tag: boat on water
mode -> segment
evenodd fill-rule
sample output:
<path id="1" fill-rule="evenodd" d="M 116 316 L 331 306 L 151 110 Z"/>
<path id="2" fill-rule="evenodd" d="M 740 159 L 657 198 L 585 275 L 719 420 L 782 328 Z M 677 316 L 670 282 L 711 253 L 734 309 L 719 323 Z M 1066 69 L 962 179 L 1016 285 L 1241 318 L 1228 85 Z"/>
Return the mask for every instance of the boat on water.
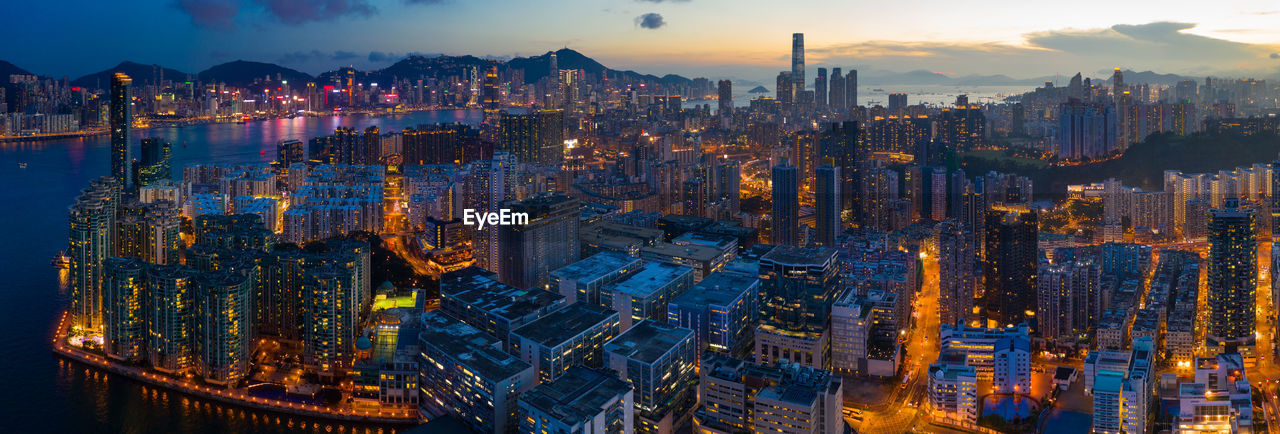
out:
<path id="1" fill-rule="evenodd" d="M 68 256 L 64 252 L 60 251 L 51 261 L 51 265 L 55 267 L 60 269 L 64 269 L 69 268 L 70 261 Z"/>
<path id="2" fill-rule="evenodd" d="M 19 161 L 18 166 L 20 169 L 26 169 L 28 166 L 29 165 L 25 162 L 20 162 Z"/>

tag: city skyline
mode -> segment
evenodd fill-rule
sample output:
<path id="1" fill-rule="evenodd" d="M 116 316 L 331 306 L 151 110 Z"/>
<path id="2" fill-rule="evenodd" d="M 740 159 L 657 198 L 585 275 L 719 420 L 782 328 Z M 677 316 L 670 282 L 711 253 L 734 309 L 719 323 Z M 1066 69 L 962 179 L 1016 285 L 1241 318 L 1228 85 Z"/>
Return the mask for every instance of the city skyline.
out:
<path id="1" fill-rule="evenodd" d="M 96 5 L 19 4 L 16 14 L 31 17 L 30 25 L 0 29 L 0 36 L 30 41 L 0 50 L 0 58 L 38 74 L 80 76 L 126 60 L 159 64 L 192 73 L 216 64 L 239 59 L 274 63 L 314 74 L 344 66 L 377 70 L 409 55 L 471 55 L 499 59 L 537 55 L 563 47 L 576 49 L 611 67 L 661 75 L 669 73 L 764 82 L 787 64 L 786 34 L 806 33 L 808 67 L 837 66 L 859 69 L 872 75 L 924 70 L 952 77 L 1000 74 L 1022 79 L 1073 75 L 1075 71 L 1098 75 L 1112 67 L 1180 74 L 1271 77 L 1280 74 L 1280 11 L 1263 1 L 1230 1 L 1230 7 L 1205 8 L 1191 1 L 1151 6 L 1087 1 L 1067 9 L 1000 1 L 978 10 L 947 2 L 857 5 L 809 2 L 781 15 L 764 5 L 704 1 L 617 1 L 564 8 L 564 14 L 539 15 L 539 6 L 508 3 L 481 5 L 450 1 L 383 2 L 355 0 L 313 4 L 306 2 L 216 0 L 209 2 L 183 1 L 136 6 L 126 13 Z M 77 56 L 49 56 L 72 45 L 82 50 Z M 109 32 L 108 23 L 130 28 L 131 32 Z M 928 6 L 930 14 L 913 13 L 916 6 Z M 445 22 L 432 20 L 440 15 L 453 17 Z"/>

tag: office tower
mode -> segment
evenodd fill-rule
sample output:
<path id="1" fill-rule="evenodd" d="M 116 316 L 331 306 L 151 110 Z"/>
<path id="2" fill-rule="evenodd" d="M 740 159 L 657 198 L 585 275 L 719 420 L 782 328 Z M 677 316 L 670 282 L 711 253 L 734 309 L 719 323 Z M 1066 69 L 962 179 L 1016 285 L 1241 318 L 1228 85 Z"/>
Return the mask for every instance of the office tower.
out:
<path id="1" fill-rule="evenodd" d="M 102 264 L 104 274 L 103 293 L 103 350 L 109 358 L 129 362 L 137 362 L 144 358 L 147 335 L 147 325 L 144 309 L 147 295 L 144 264 L 137 259 L 121 258 L 108 258 Z"/>
<path id="2" fill-rule="evenodd" d="M 514 199 L 516 178 L 515 172 L 517 163 L 513 155 L 505 152 L 495 152 L 492 159 L 473 162 L 471 176 L 465 180 L 466 196 L 465 206 L 482 213 L 499 212 L 505 201 Z M 491 225 L 473 232 L 473 247 L 477 265 L 488 270 L 499 272 L 502 262 L 498 239 L 498 228 Z"/>
<path id="3" fill-rule="evenodd" d="M 939 274 L 939 288 L 938 311 L 940 324 L 967 323 L 978 318 L 972 314 L 978 269 L 977 254 L 978 249 L 974 242 L 973 234 L 964 229 L 960 223 L 954 220 L 946 220 L 937 225 L 937 247 Z"/>
<path id="4" fill-rule="evenodd" d="M 944 108 L 938 117 L 935 141 L 938 142 L 939 148 L 936 152 L 967 151 L 980 148 L 985 145 L 986 127 L 986 118 L 979 106 Z"/>
<path id="5" fill-rule="evenodd" d="M 499 274 L 504 283 L 521 288 L 541 287 L 547 284 L 552 271 L 576 262 L 580 257 L 579 223 L 580 209 L 580 200 L 559 194 L 552 194 L 509 203 L 507 205 L 513 215 L 525 214 L 527 221 L 497 226 L 501 262 Z"/>
<path id="6" fill-rule="evenodd" d="M 493 116 L 497 116 L 501 101 L 500 97 L 498 72 L 496 66 L 491 66 L 485 70 L 482 95 L 482 108 L 484 109 L 486 121 L 491 121 Z"/>
<path id="7" fill-rule="evenodd" d="M 1107 155 L 1117 148 L 1117 130 L 1116 117 L 1113 106 L 1082 103 L 1076 100 L 1059 105 L 1059 123 L 1056 142 L 1058 158 L 1074 160 L 1099 158 Z"/>
<path id="8" fill-rule="evenodd" d="M 930 365 L 927 372 L 928 378 L 928 399 L 931 407 L 936 411 L 940 411 L 949 419 L 971 424 L 977 423 L 977 371 L 972 367 L 966 365 L 964 356 L 957 354 L 951 353 L 941 355 L 936 363 Z"/>
<path id="9" fill-rule="evenodd" d="M 499 149 L 509 152 L 522 162 L 553 165 L 561 162 L 564 157 L 563 120 L 563 110 L 542 110 L 528 114 L 505 114 L 501 116 L 500 125 Z"/>
<path id="10" fill-rule="evenodd" d="M 734 356 L 746 356 L 752 343 L 750 338 L 755 319 L 758 314 L 757 300 L 760 284 L 758 277 L 716 271 L 695 285 L 693 289 L 672 299 L 668 307 L 668 322 L 673 325 L 688 328 L 694 331 L 697 345 L 697 360 L 701 360 L 705 351 L 721 353 Z"/>
<path id="11" fill-rule="evenodd" d="M 664 321 L 647 320 L 638 323 L 603 346 L 607 365 L 633 386 L 637 432 L 673 432 L 683 421 L 697 401 L 695 368 L 697 364 L 694 332 L 686 328 L 669 325 Z"/>
<path id="12" fill-rule="evenodd" d="M 534 366 L 501 350 L 501 342 L 492 336 L 456 319 L 438 312 L 422 314 L 422 330 L 419 336 L 421 350 L 419 384 L 422 396 L 419 402 L 421 413 L 429 417 L 452 415 L 475 432 L 498 433 L 515 432 L 518 424 L 517 397 L 539 383 Z"/>
<path id="13" fill-rule="evenodd" d="M 852 69 L 846 74 L 845 85 L 845 104 L 852 109 L 858 107 L 858 72 L 856 69 Z"/>
<path id="14" fill-rule="evenodd" d="M 1211 245 L 1208 257 L 1208 284 L 1209 324 L 1206 333 L 1210 352 L 1235 352 L 1248 353 L 1254 342 L 1256 314 L 1255 310 L 1257 269 L 1257 258 L 1256 219 L 1253 208 L 1240 208 L 1238 199 L 1226 199 L 1222 208 L 1212 210 L 1210 214 L 1208 239 Z"/>
<path id="15" fill-rule="evenodd" d="M 570 369 L 566 374 L 556 381 L 537 385 L 519 396 L 519 432 L 538 433 L 573 433 L 594 434 L 617 433 L 629 434 L 633 432 L 635 423 L 634 392 L 631 385 L 619 378 L 612 371 L 592 369 L 579 366 Z"/>
<path id="16" fill-rule="evenodd" d="M 564 297 L 565 303 L 570 304 L 580 301 L 592 305 L 601 305 L 601 289 L 621 281 L 639 271 L 644 264 L 641 260 L 620 252 L 604 251 L 550 272 L 550 288 Z"/>
<path id="17" fill-rule="evenodd" d="M 1095 326 L 1096 318 L 1102 313 L 1097 310 L 1102 306 L 1099 302 L 1101 295 L 1100 279 L 1101 268 L 1091 260 L 1082 258 L 1073 261 L 1061 262 L 1053 264 L 1041 263 L 1036 283 L 1038 295 L 1036 316 L 1040 334 L 1048 341 L 1059 341 L 1064 344 L 1076 343 L 1075 338 L 1086 333 Z"/>
<path id="18" fill-rule="evenodd" d="M 797 168 L 789 164 L 785 160 L 780 164 L 773 167 L 771 176 L 772 206 L 771 218 L 772 222 L 772 243 L 778 245 L 797 246 L 800 240 L 798 225 L 798 207 L 799 181 Z"/>
<path id="19" fill-rule="evenodd" d="M 814 193 L 815 197 L 816 229 L 817 234 L 816 241 L 819 246 L 830 247 L 835 247 L 836 239 L 842 231 L 841 214 L 842 210 L 840 186 L 841 182 L 840 168 L 834 165 L 834 159 L 827 157 L 822 165 L 816 169 Z"/>
<path id="20" fill-rule="evenodd" d="M 111 176 L 95 179 L 81 194 L 70 208 L 68 217 L 69 229 L 69 243 L 68 250 L 70 275 L 71 323 L 73 328 L 88 332 L 101 328 L 103 301 L 102 289 L 103 281 L 102 263 L 115 252 L 116 214 L 120 201 L 121 182 Z"/>
<path id="21" fill-rule="evenodd" d="M 847 111 L 846 98 L 846 86 L 845 79 L 842 75 L 841 68 L 832 68 L 831 75 L 828 79 L 829 94 L 828 99 L 828 104 L 831 110 L 837 112 L 842 112 Z"/>
<path id="22" fill-rule="evenodd" d="M 792 73 L 789 71 L 780 71 L 776 79 L 775 92 L 775 98 L 780 105 L 782 110 L 786 111 L 790 110 L 793 103 L 795 102 L 793 98 L 793 86 Z"/>
<path id="23" fill-rule="evenodd" d="M 133 116 L 131 78 L 123 73 L 116 73 L 111 80 L 110 120 L 111 136 L 111 176 L 118 180 L 124 190 L 131 191 L 133 187 L 132 159 L 130 145 L 132 131 L 131 126 Z"/>
<path id="24" fill-rule="evenodd" d="M 346 369 L 350 368 L 358 329 L 358 309 L 352 272 L 335 265 L 325 265 L 307 269 L 303 274 L 301 289 L 303 320 L 302 325 L 303 364 L 310 371 L 324 378 L 336 378 Z"/>
<path id="25" fill-rule="evenodd" d="M 829 365 L 828 327 L 831 307 L 840 288 L 836 262 L 837 250 L 828 248 L 812 249 L 782 245 L 762 256 L 759 262 L 759 274 L 761 281 L 761 317 L 765 320 L 756 330 L 755 356 L 758 363 L 772 363 L 781 359 L 822 369 Z"/>
<path id="26" fill-rule="evenodd" d="M 193 281 L 198 274 L 195 270 L 179 265 L 152 266 L 146 273 L 146 285 L 149 295 L 146 307 L 149 338 L 147 344 L 148 361 L 152 368 L 170 375 L 182 374 L 194 367 L 192 341 L 195 336 L 194 324 L 195 306 L 195 289 Z"/>
<path id="27" fill-rule="evenodd" d="M 717 355 L 705 359 L 700 370 L 699 394 L 701 401 L 695 415 L 695 427 L 705 427 L 706 432 L 763 432 L 796 434 L 805 433 L 838 433 L 846 430 L 841 414 L 843 403 L 843 390 L 841 377 L 820 369 L 792 364 L 763 364 Z"/>
<path id="28" fill-rule="evenodd" d="M 193 319 L 195 335 L 193 341 L 196 373 L 206 382 L 232 388 L 248 377 L 254 337 L 250 331 L 253 322 L 252 301 L 255 280 L 248 274 L 228 270 L 202 273 L 194 279 L 195 302 Z"/>
<path id="29" fill-rule="evenodd" d="M 1011 121 L 1010 134 L 1016 137 L 1020 137 L 1026 135 L 1026 110 L 1022 103 L 1014 103 L 1010 109 L 1010 115 Z"/>
<path id="30" fill-rule="evenodd" d="M 814 105 L 816 109 L 823 110 L 827 109 L 828 103 L 828 80 L 826 72 L 826 68 L 817 68 L 817 76 L 815 77 L 814 98 Z"/>
<path id="31" fill-rule="evenodd" d="M 798 103 L 802 98 L 801 94 L 806 90 L 804 49 L 804 37 L 803 33 L 794 33 L 792 43 L 791 78 L 792 84 L 792 92 L 791 102 Z"/>
<path id="32" fill-rule="evenodd" d="M 531 364 L 537 373 L 537 381 L 543 383 L 554 381 L 562 376 L 573 365 L 584 365 L 594 368 L 605 367 L 604 345 L 619 334 L 619 313 L 579 302 L 553 312 L 511 331 L 510 335 L 511 353 L 517 355 L 527 363 Z"/>
<path id="33" fill-rule="evenodd" d="M 306 154 L 305 145 L 302 141 L 293 139 L 280 140 L 277 144 L 277 161 L 283 167 L 287 168 L 295 163 L 302 163 L 306 162 Z"/>
<path id="34" fill-rule="evenodd" d="M 619 330 L 625 332 L 634 324 L 644 320 L 666 321 L 668 317 L 668 305 L 671 299 L 681 295 L 689 290 L 694 285 L 694 270 L 689 267 L 661 262 L 646 262 L 642 267 L 629 277 L 617 283 L 603 287 L 600 291 L 601 306 L 619 312 Z"/>
<path id="35" fill-rule="evenodd" d="M 717 116 L 724 117 L 732 116 L 734 106 L 732 98 L 732 81 L 727 79 L 718 80 L 718 109 Z"/>
<path id="36" fill-rule="evenodd" d="M 830 157 L 834 158 L 834 166 L 839 167 L 839 174 L 841 179 L 839 189 L 841 196 L 840 203 L 843 210 L 852 210 L 855 217 L 860 218 L 862 213 L 860 212 L 861 202 L 859 198 L 860 186 L 858 163 L 860 157 L 859 142 L 860 129 L 857 122 L 852 121 L 830 123 L 823 129 L 819 138 L 819 155 Z"/>
<path id="37" fill-rule="evenodd" d="M 137 186 L 147 186 L 163 180 L 172 179 L 171 166 L 171 143 L 162 139 L 153 137 L 142 140 L 140 158 L 133 172 Z"/>
<path id="38" fill-rule="evenodd" d="M 984 276 L 985 286 L 982 317 L 999 325 L 1012 325 L 1028 322 L 1036 310 L 1036 286 L 1038 230 L 1037 217 L 1034 212 L 1012 208 L 994 208 L 987 211 L 985 221 Z"/>
<path id="39" fill-rule="evenodd" d="M 907 106 L 907 93 L 899 93 L 895 92 L 888 95 L 888 105 L 887 109 L 890 115 L 901 115 Z"/>

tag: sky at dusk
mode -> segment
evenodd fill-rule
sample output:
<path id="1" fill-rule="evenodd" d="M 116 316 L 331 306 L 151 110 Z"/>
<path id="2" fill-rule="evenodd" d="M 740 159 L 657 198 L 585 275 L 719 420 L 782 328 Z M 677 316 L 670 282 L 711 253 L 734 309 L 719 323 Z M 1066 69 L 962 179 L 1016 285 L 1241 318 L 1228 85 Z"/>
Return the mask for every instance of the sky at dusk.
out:
<path id="1" fill-rule="evenodd" d="M 1076 70 L 1095 76 L 1114 67 L 1193 75 L 1280 77 L 1280 3 L 1275 0 L 1184 1 L 1083 0 L 1065 1 L 1019 0 L 774 1 L 752 0 L 150 0 L 137 1 L 15 1 L 5 6 L 5 25 L 0 26 L 0 58 L 41 75 L 76 77 L 110 67 L 123 60 L 160 64 L 193 73 L 219 63 L 238 59 L 272 62 L 314 74 L 341 66 L 380 69 L 409 54 L 469 54 L 499 58 L 539 54 L 569 46 L 611 67 L 648 73 L 769 80 L 789 63 L 790 33 L 805 32 L 809 68 L 838 66 L 869 71 L 929 70 L 957 76 L 1002 74 L 1017 78 L 1075 74 Z"/>

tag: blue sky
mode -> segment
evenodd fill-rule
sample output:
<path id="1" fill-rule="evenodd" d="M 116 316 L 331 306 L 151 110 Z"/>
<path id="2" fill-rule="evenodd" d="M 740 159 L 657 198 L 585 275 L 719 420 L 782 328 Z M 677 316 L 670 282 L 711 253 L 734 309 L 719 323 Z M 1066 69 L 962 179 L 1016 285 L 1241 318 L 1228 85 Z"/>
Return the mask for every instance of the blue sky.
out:
<path id="1" fill-rule="evenodd" d="M 5 6 L 7 24 L 0 27 L 0 57 L 39 74 L 74 77 L 110 67 L 122 60 L 161 64 L 190 72 L 235 59 L 275 62 L 313 74 L 346 64 L 364 68 L 384 67 L 409 53 L 471 54 L 498 57 L 538 54 L 567 45 L 610 66 L 646 72 L 767 80 L 786 67 L 791 32 L 805 32 L 810 65 L 896 71 L 922 69 L 956 75 L 993 74 L 1026 77 L 1106 71 L 1113 67 L 1197 75 L 1274 76 L 1280 74 L 1280 3 L 1270 0 L 1183 1 L 1087 0 L 1059 1 L 1004 0 L 790 1 L 736 0 L 146 0 L 129 2 L 90 0 L 17 1 Z"/>

